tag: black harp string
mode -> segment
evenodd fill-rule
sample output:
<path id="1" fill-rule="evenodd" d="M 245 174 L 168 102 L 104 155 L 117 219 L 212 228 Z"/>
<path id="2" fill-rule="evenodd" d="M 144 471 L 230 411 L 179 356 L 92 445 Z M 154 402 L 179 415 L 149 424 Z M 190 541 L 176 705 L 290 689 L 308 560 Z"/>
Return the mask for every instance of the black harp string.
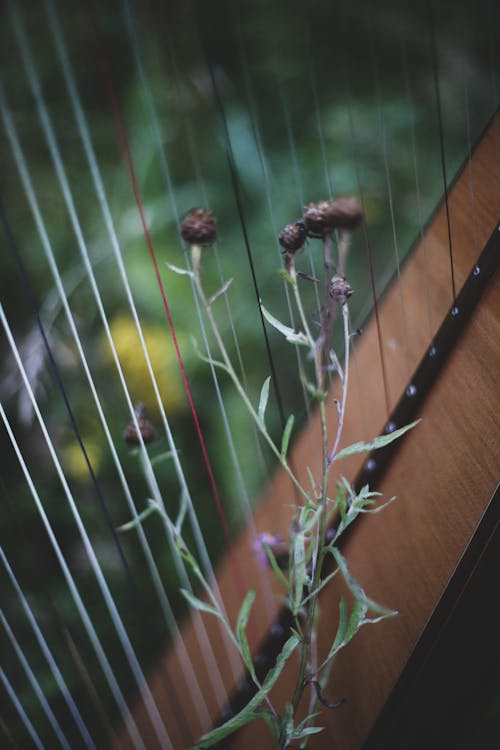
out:
<path id="1" fill-rule="evenodd" d="M 240 225 L 244 241 L 245 248 L 248 261 L 265 344 L 266 353 L 270 368 L 272 382 L 275 390 L 279 416 L 283 430 L 286 423 L 286 419 L 282 395 L 276 368 L 261 306 L 261 297 L 256 272 L 243 205 L 237 166 L 230 136 L 225 109 L 217 81 L 214 61 L 211 55 L 204 30 L 209 28 L 211 24 L 203 22 L 203 13 L 201 0 L 195 0 L 195 9 L 199 30 L 199 35 L 211 83 L 215 103 L 221 122 L 228 169 Z"/>
<path id="2" fill-rule="evenodd" d="M 145 69 L 142 60 L 140 41 L 136 23 L 127 2 L 126 23 L 144 90 L 148 115 L 152 119 L 153 140 L 158 153 L 177 229 L 180 235 L 180 218 L 169 168 L 167 155 L 163 145 L 158 117 L 155 108 Z M 215 366 L 211 362 L 210 367 L 220 413 L 224 428 L 233 470 L 239 487 L 238 501 L 246 522 L 256 538 L 250 499 L 243 475 L 220 386 Z M 184 109 L 179 76 L 173 42 L 167 31 L 166 42 L 171 63 L 174 70 L 174 86 L 185 130 L 188 135 L 188 147 L 190 151 L 192 166 L 196 174 L 198 187 L 205 200 L 204 205 L 208 205 L 206 201 L 207 193 L 197 154 L 197 148 L 190 119 Z M 202 312 L 194 287 L 192 290 L 204 343 L 208 357 L 212 358 Z M 246 382 L 246 375 L 239 348 L 230 304 L 227 295 L 224 295 L 226 306 L 238 352 L 238 357 L 242 373 L 243 382 Z M 266 572 L 262 568 L 259 571 L 266 607 L 270 613 L 275 610 L 269 596 Z M 224 283 L 216 245 L 214 251 L 222 285 Z M 189 256 L 184 246 L 183 251 L 186 264 L 190 265 Z M 170 22 L 166 26 L 170 28 Z"/>
<path id="3" fill-rule="evenodd" d="M 427 8 L 429 36 L 431 53 L 432 70 L 436 111 L 440 156 L 442 178 L 449 250 L 450 276 L 452 299 L 454 304 L 456 297 L 456 288 L 451 224 L 448 195 L 448 184 L 446 166 L 446 159 L 444 133 L 439 76 L 438 54 L 436 40 L 435 12 L 433 5 L 433 0 L 428 0 Z"/>
<path id="4" fill-rule="evenodd" d="M 331 166 L 328 152 L 319 93 L 324 91 L 324 87 L 319 82 L 319 76 L 313 52 L 314 47 L 312 43 L 313 35 L 310 15 L 305 15 L 304 20 L 304 40 L 307 63 L 308 76 L 310 81 L 314 107 L 315 119 L 324 171 L 325 185 L 330 199 L 334 197 L 334 181 L 331 174 L 335 175 L 335 161 Z M 349 330 L 353 331 L 350 341 L 351 355 L 351 363 L 354 375 L 354 380 L 360 412 L 362 435 L 365 439 L 369 439 L 367 428 L 366 407 L 366 401 L 363 397 L 357 358 L 357 345 L 356 338 L 361 332 L 361 328 L 355 327 L 349 322 Z M 340 81 L 337 79 L 336 87 L 341 89 Z M 335 47 L 332 47 L 331 55 L 335 53 Z M 320 307 L 319 297 L 317 294 L 318 308 Z M 331 65 L 334 70 L 337 66 Z"/>
<path id="5" fill-rule="evenodd" d="M 185 96 L 181 86 L 181 77 L 177 61 L 177 57 L 174 44 L 170 30 L 170 25 L 167 21 L 166 46 L 173 72 L 174 85 L 184 123 L 191 163 L 196 179 L 199 191 L 203 198 L 203 205 L 209 207 L 209 202 L 206 183 L 201 165 L 200 153 L 193 130 L 191 119 L 185 112 Z M 224 301 L 230 324 L 232 338 L 243 386 L 248 391 L 248 376 L 241 352 L 241 348 L 235 325 L 231 304 L 228 295 L 224 295 Z M 265 476 L 269 480 L 270 474 L 258 435 L 257 429 L 253 427 L 259 462 Z M 217 269 L 221 286 L 224 281 L 217 242 L 214 247 Z M 168 6 L 164 11 L 168 13 Z"/>
<path id="6" fill-rule="evenodd" d="M 354 105 L 351 77 L 348 64 L 342 58 L 341 65 L 343 74 L 347 105 L 352 155 L 358 191 L 363 214 L 362 227 L 367 255 L 374 314 L 376 325 L 379 356 L 386 415 L 390 418 L 391 407 L 381 327 L 375 277 L 373 253 L 366 218 L 366 209 L 364 191 L 361 180 L 360 168 L 357 144 L 357 137 L 353 111 Z M 343 22 L 343 33 L 347 33 Z"/>
<path id="7" fill-rule="evenodd" d="M 407 46 L 402 39 L 401 44 L 401 58 L 405 84 L 405 88 L 408 105 L 408 114 L 411 142 L 411 147 L 413 170 L 415 181 L 415 190 L 417 206 L 418 226 L 418 234 L 423 260 L 425 283 L 425 289 L 428 335 L 429 341 L 431 341 L 434 333 L 432 306 L 430 296 L 430 280 L 429 259 L 427 241 L 427 236 L 425 232 L 425 223 L 423 215 L 417 142 L 417 136 L 414 91 Z M 412 6 L 410 0 L 407 0 L 405 10 L 407 14 L 411 12 Z"/>
<path id="8" fill-rule="evenodd" d="M 243 36 L 238 24 L 234 22 L 240 69 L 242 73 L 244 91 L 251 123 L 252 132 L 259 157 L 265 188 L 266 201 L 278 259 L 281 265 L 281 250 L 278 240 L 279 229 L 277 223 L 271 194 L 270 161 L 266 154 L 260 123 L 260 115 L 253 88 Z M 295 327 L 293 308 L 288 283 L 283 280 L 283 288 L 285 293 L 291 324 Z M 303 360 L 303 353 L 300 347 L 296 347 L 295 352 L 299 371 L 302 375 L 305 371 Z M 304 402 L 306 416 L 309 420 L 311 411 L 308 397 L 304 383 L 302 383 L 302 394 Z"/>
<path id="9" fill-rule="evenodd" d="M 389 160 L 387 138 L 387 132 L 384 113 L 384 104 L 381 91 L 380 68 L 378 56 L 378 49 L 376 45 L 374 36 L 375 20 L 373 13 L 373 4 L 370 3 L 369 10 L 365 17 L 365 21 L 368 25 L 368 34 L 370 50 L 370 62 L 374 86 L 383 164 L 384 170 L 385 185 L 389 210 L 396 269 L 395 272 L 398 285 L 400 311 L 403 334 L 403 347 L 408 381 L 412 376 L 412 367 L 409 346 L 408 325 L 407 321 L 408 315 L 405 304 L 404 290 L 401 274 L 401 267 L 398 235 L 396 225 L 394 198 Z"/>

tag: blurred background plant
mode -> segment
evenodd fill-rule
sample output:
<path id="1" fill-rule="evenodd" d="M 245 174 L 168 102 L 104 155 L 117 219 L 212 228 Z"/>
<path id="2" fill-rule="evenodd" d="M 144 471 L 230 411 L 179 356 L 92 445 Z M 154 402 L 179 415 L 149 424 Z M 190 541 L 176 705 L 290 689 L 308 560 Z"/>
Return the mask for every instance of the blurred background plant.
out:
<path id="1" fill-rule="evenodd" d="M 235 534 L 242 522 L 239 479 L 227 458 L 227 441 L 209 368 L 196 357 L 190 336 L 202 340 L 194 298 L 186 292 L 186 280 L 167 272 L 164 261 L 183 266 L 185 250 L 178 237 L 179 218 L 194 205 L 210 206 L 218 218 L 218 246 L 204 270 L 207 287 L 219 288 L 221 279 L 233 278 L 230 315 L 221 313 L 219 322 L 234 360 L 242 367 L 249 393 L 255 402 L 269 369 L 243 235 L 242 213 L 261 296 L 283 320 L 288 315 L 276 272 L 281 263 L 277 232 L 302 214 L 304 204 L 332 195 L 363 193 L 378 295 L 395 271 L 395 253 L 402 259 L 443 192 L 432 48 L 427 11 L 416 4 L 396 2 L 210 2 L 109 2 L 91 10 L 59 2 L 54 6 L 74 73 L 151 361 L 212 559 L 216 562 L 224 548 L 173 345 L 116 129 L 102 59 L 104 55 L 125 125 L 146 216 L 192 391 L 231 528 Z M 16 33 L 15 13 L 25 29 L 120 362 L 133 400 L 145 402 L 159 438 L 149 449 L 153 457 L 167 451 L 158 409 L 64 82 L 47 4 L 18 3 L 3 5 L 0 17 L 2 87 L 29 169 L 44 222 L 113 440 L 138 506 L 149 496 L 137 458 L 122 439 L 130 415 L 35 107 Z M 1 299 L 91 540 L 146 672 L 166 646 L 166 633 L 139 544 L 132 533 L 120 541 L 139 587 L 145 610 L 131 606 L 133 594 L 96 499 L 89 470 L 71 426 L 6 235 L 1 233 Z M 115 468 L 4 129 L 2 137 L 1 200 L 113 526 L 130 518 Z M 110 729 L 99 719 L 72 657 L 72 641 L 93 675 L 96 659 L 78 630 L 78 619 L 5 430 L 0 436 L 1 543 L 52 646 L 58 646 L 72 688 L 102 738 Z M 495 32 L 498 10 L 493 2 L 435 2 L 434 18 L 447 176 L 453 176 L 498 101 L 498 47 Z M 4 335 L 0 340 L 0 384 L 2 401 L 85 601 L 94 613 L 111 662 L 126 689 L 133 690 L 86 557 Z M 231 387 L 222 380 L 223 396 L 248 495 L 254 503 L 273 466 Z M 2 571 L 2 607 L 32 663 L 37 664 L 48 700 L 59 701 L 57 688 L 37 650 L 17 600 Z M 349 278 L 355 292 L 350 305 L 354 327 L 361 326 L 372 306 L 365 240 L 360 232 L 350 249 Z M 286 376 L 295 356 L 276 334 L 270 336 L 283 401 L 304 421 L 308 411 L 299 382 Z M 174 606 L 183 612 L 172 562 L 160 524 L 149 521 L 143 526 Z M 50 729 L 17 661 L 9 658 L 9 678 L 42 736 L 51 738 Z M 241 205 L 237 205 L 226 153 L 227 143 L 206 60 L 212 63 L 238 176 Z M 175 513 L 180 493 L 167 460 L 158 464 L 158 482 Z M 9 701 L 2 701 L 3 722 L 14 738 L 25 736 Z M 277 410 L 268 413 L 270 431 L 280 431 Z M 67 639 L 62 650 L 60 640 L 62 618 Z M 2 632 L 1 653 L 10 648 Z M 309 309 L 316 304 L 311 284 Z M 107 695 L 95 675 L 97 691 Z"/>

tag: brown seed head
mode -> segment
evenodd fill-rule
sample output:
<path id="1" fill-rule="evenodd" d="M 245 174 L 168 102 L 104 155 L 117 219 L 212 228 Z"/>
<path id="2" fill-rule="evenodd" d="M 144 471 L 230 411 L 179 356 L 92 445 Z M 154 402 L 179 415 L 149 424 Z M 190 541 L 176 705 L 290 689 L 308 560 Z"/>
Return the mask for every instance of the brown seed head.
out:
<path id="1" fill-rule="evenodd" d="M 142 437 L 144 444 L 150 444 L 155 438 L 155 431 L 153 426 L 146 416 L 146 410 L 143 404 L 139 403 L 135 408 L 136 417 L 140 433 Z M 127 444 L 131 446 L 138 446 L 140 443 L 139 435 L 133 420 L 131 420 L 126 428 L 124 432 L 124 439 Z"/>
<path id="2" fill-rule="evenodd" d="M 293 223 L 286 225 L 279 235 L 278 238 L 280 244 L 286 253 L 294 253 L 303 247 L 307 237 L 304 221 L 300 220 Z"/>
<path id="3" fill-rule="evenodd" d="M 355 198 L 349 198 L 343 197 L 341 198 L 321 201 L 317 203 L 310 203 L 307 208 L 304 214 L 304 222 L 307 230 L 311 235 L 322 237 L 336 229 L 353 230 L 361 223 L 363 216 L 361 208 L 358 202 Z"/>
<path id="4" fill-rule="evenodd" d="M 198 208 L 194 208 L 186 215 L 181 224 L 181 235 L 184 240 L 191 245 L 208 246 L 212 245 L 216 238 L 216 221 L 211 211 Z"/>
<path id="5" fill-rule="evenodd" d="M 329 292 L 331 297 L 338 302 L 339 305 L 344 305 L 353 292 L 352 288 L 343 276 L 339 275 L 335 275 L 332 279 Z"/>

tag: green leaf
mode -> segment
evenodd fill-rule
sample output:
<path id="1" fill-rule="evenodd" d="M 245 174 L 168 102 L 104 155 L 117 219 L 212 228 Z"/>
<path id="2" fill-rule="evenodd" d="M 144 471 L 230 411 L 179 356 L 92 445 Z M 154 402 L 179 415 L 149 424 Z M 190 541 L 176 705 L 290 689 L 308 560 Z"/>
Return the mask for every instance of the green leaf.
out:
<path id="1" fill-rule="evenodd" d="M 226 293 L 231 284 L 233 280 L 232 278 L 231 278 L 223 284 L 223 286 L 216 292 L 211 296 L 208 302 L 209 306 L 213 304 L 218 298 Z"/>
<path id="2" fill-rule="evenodd" d="M 290 739 L 300 739 L 310 735 L 319 733 L 324 731 L 325 727 L 316 727 L 310 726 L 312 727 L 305 727 L 301 730 L 297 727 L 292 733 Z"/>
<path id="3" fill-rule="evenodd" d="M 283 435 L 281 445 L 281 458 L 284 462 L 287 452 L 290 438 L 294 423 L 294 416 L 293 414 L 289 416 L 283 432 Z"/>
<path id="4" fill-rule="evenodd" d="M 263 718 L 262 713 L 256 710 L 260 704 L 267 696 L 276 682 L 286 663 L 301 641 L 295 636 L 291 636 L 284 645 L 277 659 L 275 666 L 267 674 L 262 687 L 240 712 L 223 724 L 202 737 L 195 748 L 206 748 L 212 746 L 231 734 L 239 728 L 244 725 L 255 719 Z"/>
<path id="5" fill-rule="evenodd" d="M 135 528 L 139 525 L 148 517 L 159 510 L 157 505 L 155 504 L 150 506 L 138 514 L 136 518 L 116 528 L 116 532 L 126 532 L 131 530 Z"/>
<path id="6" fill-rule="evenodd" d="M 292 328 L 285 325 L 269 313 L 263 305 L 261 305 L 262 312 L 267 321 L 275 328 L 284 335 L 287 341 L 295 344 L 309 346 L 307 338 L 302 332 L 297 332 Z"/>
<path id="7" fill-rule="evenodd" d="M 225 363 L 219 360 L 213 359 L 203 354 L 200 349 L 197 341 L 195 337 L 191 337 L 193 345 L 195 352 L 199 358 L 204 362 L 215 367 L 217 367 L 227 372 L 229 371 Z"/>
<path id="8" fill-rule="evenodd" d="M 293 286 L 297 285 L 296 284 L 296 283 L 288 272 L 283 268 L 282 268 L 278 270 L 278 276 L 288 283 L 289 283 Z"/>
<path id="9" fill-rule="evenodd" d="M 263 542 L 262 546 L 266 554 L 270 564 L 274 572 L 278 579 L 285 588 L 288 593 L 289 590 L 289 582 L 286 577 L 283 573 L 278 564 L 275 556 L 273 551 L 267 542 Z"/>
<path id="10" fill-rule="evenodd" d="M 187 493 L 183 491 L 181 497 L 180 505 L 178 514 L 175 523 L 175 527 L 180 533 L 189 505 L 188 500 Z"/>
<path id="11" fill-rule="evenodd" d="M 173 272 L 180 275 L 186 275 L 192 278 L 194 278 L 194 274 L 192 270 L 180 268 L 171 264 L 167 262 L 166 261 L 166 266 Z"/>
<path id="12" fill-rule="evenodd" d="M 258 409 L 258 417 L 260 421 L 264 424 L 264 418 L 269 396 L 269 391 L 271 376 L 269 376 L 265 380 L 261 390 Z"/>
<path id="13" fill-rule="evenodd" d="M 378 436 L 368 443 L 360 442 L 350 445 L 339 452 L 333 457 L 332 462 L 353 455 L 378 449 L 383 447 L 391 443 L 399 438 L 421 421 L 420 419 L 405 426 L 386 435 Z"/>
<path id="14" fill-rule="evenodd" d="M 221 613 L 214 607 L 199 599 L 185 589 L 181 588 L 180 591 L 185 598 L 192 607 L 200 611 L 203 611 L 211 614 L 223 620 Z"/>
<path id="15" fill-rule="evenodd" d="M 159 454 L 158 454 L 150 459 L 150 462 L 152 466 L 163 462 L 170 459 L 175 455 L 175 451 L 166 451 Z"/>
<path id="16" fill-rule="evenodd" d="M 355 600 L 353 608 L 350 615 L 342 645 L 344 646 L 348 644 L 362 625 L 368 608 L 366 602 L 360 598 Z"/>
<path id="17" fill-rule="evenodd" d="M 303 375 L 301 377 L 301 381 L 305 388 L 310 393 L 312 397 L 321 402 L 325 401 L 327 397 L 327 392 L 319 389 Z"/>
<path id="18" fill-rule="evenodd" d="M 303 589 L 306 582 L 305 540 L 304 532 L 297 532 L 293 538 L 293 551 L 292 555 L 293 565 L 291 580 L 292 579 L 293 594 L 292 609 L 293 614 L 296 615 L 300 608 L 302 601 Z"/>
<path id="19" fill-rule="evenodd" d="M 240 645 L 243 658 L 248 669 L 253 679 L 256 680 L 256 676 L 252 657 L 246 633 L 246 629 L 251 608 L 255 599 L 255 591 L 249 591 L 246 596 L 241 606 L 237 619 L 235 631 L 236 637 Z"/>

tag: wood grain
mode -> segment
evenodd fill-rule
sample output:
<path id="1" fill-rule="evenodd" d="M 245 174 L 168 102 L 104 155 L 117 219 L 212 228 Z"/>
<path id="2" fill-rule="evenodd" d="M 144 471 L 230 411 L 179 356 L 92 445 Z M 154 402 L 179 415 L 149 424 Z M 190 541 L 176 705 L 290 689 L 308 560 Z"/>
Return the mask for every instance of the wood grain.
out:
<path id="1" fill-rule="evenodd" d="M 500 329 L 499 280 L 497 273 L 422 409 L 422 422 L 401 446 L 379 489 L 387 496 L 397 495 L 398 500 L 381 514 L 363 517 L 344 548 L 351 570 L 371 597 L 400 611 L 400 617 L 363 629 L 352 644 L 339 655 L 328 692 L 329 698 L 347 697 L 344 708 L 323 714 L 328 727 L 309 747 L 354 750 L 361 747 L 473 531 L 499 477 L 500 413 L 498 378 Z M 387 291 L 380 306 L 381 344 L 385 358 L 391 407 L 395 404 L 429 344 L 429 312 L 435 331 L 452 303 L 446 208 L 441 204 L 423 238 L 403 267 L 400 281 Z M 500 116 L 496 116 L 450 191 L 449 204 L 456 285 L 459 290 L 500 217 Z M 388 418 L 381 374 L 378 334 L 373 320 L 355 345 L 352 383 L 342 445 L 379 434 Z M 247 530 L 238 541 L 236 552 L 248 586 L 257 589 L 257 617 L 252 618 L 252 644 L 255 649 L 276 616 L 277 606 L 269 596 L 271 584 L 260 576 L 252 549 L 252 534 Z M 276 473 L 255 514 L 256 530 L 286 535 L 292 512 L 287 506 L 294 498 L 290 482 L 283 472 Z M 192 702 L 193 686 L 185 683 L 179 668 L 179 644 L 169 649 L 163 665 L 179 690 L 194 742 L 209 727 L 199 720 Z M 193 624 L 190 620 L 181 632 L 212 720 L 217 717 L 220 707 L 205 667 Z M 293 460 L 305 482 L 307 465 L 315 472 L 320 464 L 319 422 L 315 415 L 293 447 Z M 320 654 L 325 654 L 335 631 L 341 584 L 334 579 L 321 598 Z M 176 748 L 186 747 L 164 691 L 160 669 L 149 681 Z M 228 693 L 236 681 L 222 646 L 221 633 L 213 618 L 203 617 Z M 241 601 L 235 594 L 232 567 L 226 559 L 216 575 L 233 622 Z M 238 748 L 273 747 L 262 722 L 242 731 L 233 745 Z M 141 703 L 133 713 L 148 748 L 158 747 Z M 289 698 L 297 664 L 293 662 L 273 694 L 278 704 Z M 343 462 L 341 472 L 353 480 L 364 458 L 354 457 Z M 119 747 L 129 747 L 124 732 Z M 339 477 L 332 473 L 332 488 Z M 334 407 L 330 410 L 333 431 Z"/>

